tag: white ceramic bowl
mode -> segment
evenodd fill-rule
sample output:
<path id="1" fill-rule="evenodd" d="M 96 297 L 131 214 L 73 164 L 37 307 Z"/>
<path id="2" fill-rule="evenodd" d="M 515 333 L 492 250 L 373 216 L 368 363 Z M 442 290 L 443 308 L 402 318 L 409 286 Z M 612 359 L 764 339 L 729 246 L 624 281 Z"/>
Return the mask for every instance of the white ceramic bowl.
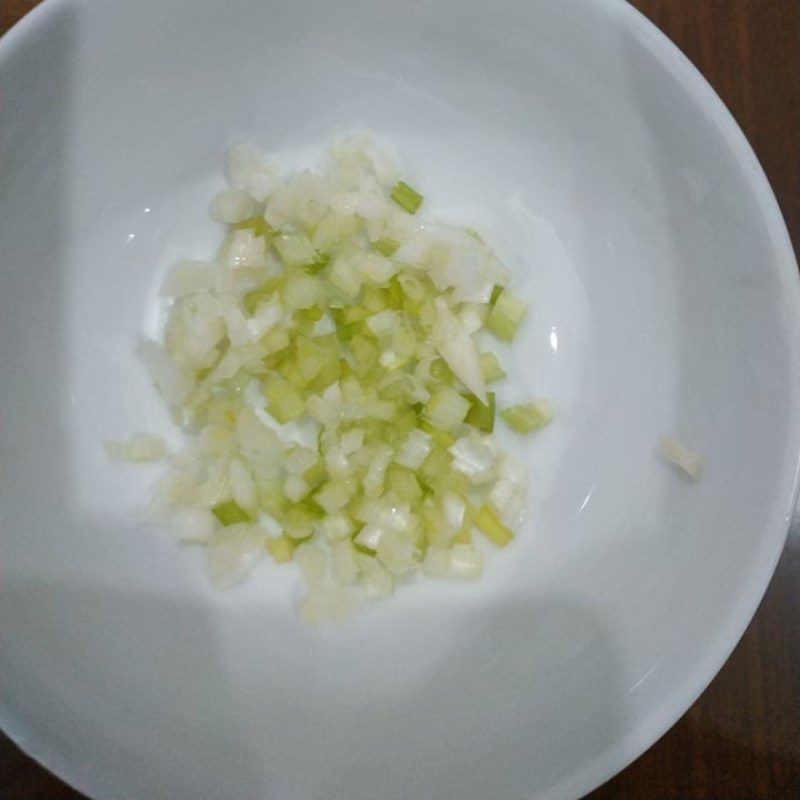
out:
<path id="1" fill-rule="evenodd" d="M 755 610 L 780 552 L 794 500 L 800 440 L 800 323 L 797 269 L 779 210 L 753 153 L 720 101 L 684 57 L 632 8 L 619 0 L 314 1 L 214 0 L 48 0 L 0 43 L 0 243 L 0 409 L 0 723 L 21 747 L 92 797 L 305 800 L 498 800 L 578 797 L 633 760 L 679 717 L 719 669 Z M 513 546 L 493 559 L 481 586 L 413 586 L 342 628 L 303 628 L 293 616 L 300 585 L 291 571 L 266 562 L 245 588 L 219 596 L 207 588 L 197 558 L 138 520 L 155 472 L 107 465 L 100 442 L 142 430 L 169 430 L 166 417 L 133 353 L 136 339 L 158 325 L 156 286 L 173 258 L 209 255 L 220 233 L 205 214 L 227 144 L 249 138 L 300 164 L 336 132 L 371 128 L 396 144 L 434 208 L 480 226 L 514 266 L 518 288 L 534 303 L 508 392 L 546 394 L 559 406 L 558 422 L 526 450 L 536 475 L 530 524 Z M 662 431 L 683 438 L 707 457 L 707 475 L 692 486 L 658 459 L 655 442 Z"/>

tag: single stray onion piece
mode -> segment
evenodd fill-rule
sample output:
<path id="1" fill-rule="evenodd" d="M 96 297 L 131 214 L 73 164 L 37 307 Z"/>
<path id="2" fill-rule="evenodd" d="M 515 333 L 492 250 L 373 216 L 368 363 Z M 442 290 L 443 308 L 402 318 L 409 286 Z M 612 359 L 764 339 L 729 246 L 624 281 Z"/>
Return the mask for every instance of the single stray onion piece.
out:
<path id="1" fill-rule="evenodd" d="M 662 435 L 659 442 L 661 453 L 665 459 L 675 466 L 684 474 L 694 480 L 698 480 L 702 477 L 704 469 L 704 462 L 701 456 L 687 447 L 684 443 L 666 435 Z"/>
<path id="2" fill-rule="evenodd" d="M 323 170 L 282 174 L 277 162 L 246 146 L 232 150 L 226 163 L 231 187 L 212 200 L 211 215 L 225 227 L 225 237 L 215 262 L 179 262 L 168 276 L 161 294 L 169 306 L 163 342 L 142 342 L 139 352 L 187 441 L 184 452 L 173 455 L 153 501 L 153 511 L 180 531 L 182 539 L 204 546 L 209 579 L 219 589 L 237 585 L 265 555 L 278 564 L 295 563 L 310 589 L 298 612 L 306 621 L 341 620 L 365 599 L 385 598 L 415 574 L 461 581 L 481 578 L 487 552 L 511 543 L 525 504 L 525 469 L 493 439 L 497 410 L 513 431 L 527 435 L 551 420 L 551 406 L 539 400 L 508 407 L 495 398 L 506 372 L 488 346 L 494 338 L 510 343 L 524 323 L 528 304 L 508 291 L 509 273 L 477 233 L 426 218 L 423 195 L 400 178 L 400 169 L 363 135 L 333 143 Z M 144 460 L 168 455 L 160 440 L 141 438 L 107 447 L 111 457 Z"/>

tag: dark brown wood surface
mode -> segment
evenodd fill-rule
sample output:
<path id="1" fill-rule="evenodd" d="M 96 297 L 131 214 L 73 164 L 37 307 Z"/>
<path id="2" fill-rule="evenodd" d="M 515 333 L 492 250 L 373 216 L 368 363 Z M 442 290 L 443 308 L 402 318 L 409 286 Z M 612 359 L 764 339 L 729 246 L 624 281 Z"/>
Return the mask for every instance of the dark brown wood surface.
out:
<path id="1" fill-rule="evenodd" d="M 589 796 L 589 800 L 800 800 L 800 533 L 794 528 L 773 580 L 758 613 L 731 658 L 704 694 L 670 732 L 626 770 Z M 632 0 L 635 5 L 673 39 L 706 76 L 734 114 L 762 162 L 784 212 L 796 251 L 800 253 L 800 2 L 796 0 Z M 0 800 L 81 800 L 82 796 L 57 780 L 0 734 Z M 0 0 L 0 34 L 32 8 L 38 0 Z"/>

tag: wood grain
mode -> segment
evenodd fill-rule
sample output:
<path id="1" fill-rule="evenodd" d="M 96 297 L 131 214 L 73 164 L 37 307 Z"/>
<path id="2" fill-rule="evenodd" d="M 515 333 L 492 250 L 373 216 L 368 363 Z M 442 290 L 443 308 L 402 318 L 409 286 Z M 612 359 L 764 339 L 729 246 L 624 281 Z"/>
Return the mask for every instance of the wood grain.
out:
<path id="1" fill-rule="evenodd" d="M 800 796 L 800 534 L 793 531 L 763 603 L 736 651 L 705 693 L 667 735 L 612 781 L 589 795 L 588 800 L 797 800 Z M 796 250 L 800 253 L 800 5 L 797 0 L 633 0 L 633 4 L 673 39 L 706 76 L 734 114 L 758 154 L 783 210 Z M 81 800 L 82 796 L 57 780 L 0 734 L 0 800 Z M 35 0 L 6 0 L 0 3 L 0 34 L 37 4 Z"/>

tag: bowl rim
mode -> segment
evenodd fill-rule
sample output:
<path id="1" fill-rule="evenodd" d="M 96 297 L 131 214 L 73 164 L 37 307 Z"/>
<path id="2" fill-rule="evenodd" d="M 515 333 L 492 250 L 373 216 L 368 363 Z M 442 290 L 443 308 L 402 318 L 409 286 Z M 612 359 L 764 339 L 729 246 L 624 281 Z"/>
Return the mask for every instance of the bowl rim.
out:
<path id="1" fill-rule="evenodd" d="M 755 615 L 772 578 L 796 513 L 800 488 L 800 413 L 793 415 L 785 453 L 794 453 L 791 472 L 783 477 L 792 485 L 785 497 L 774 497 L 775 523 L 761 532 L 757 557 L 751 563 L 748 579 L 740 588 L 737 602 L 730 606 L 713 639 L 706 644 L 705 655 L 679 679 L 652 713 L 627 730 L 620 739 L 579 771 L 538 796 L 536 800 L 563 800 L 582 797 L 613 778 L 656 743 L 691 707 L 724 666 Z M 790 375 L 793 398 L 800 398 L 800 274 L 797 260 L 783 214 L 762 165 L 735 118 L 702 73 L 669 37 L 627 0 L 581 0 L 596 7 L 640 37 L 650 53 L 687 95 L 696 99 L 708 121 L 717 125 L 720 136 L 746 177 L 775 251 L 768 270 L 784 289 L 783 299 L 790 311 L 786 337 L 790 353 Z M 74 766 L 62 761 L 59 755 L 27 736 L 21 719 L 12 719 L 0 701 L 0 728 L 18 747 L 66 783 L 91 797 L 98 797 L 86 775 L 79 776 Z M 0 73 L 5 63 L 47 17 L 61 7 L 89 5 L 89 0 L 43 0 L 0 37 Z"/>

